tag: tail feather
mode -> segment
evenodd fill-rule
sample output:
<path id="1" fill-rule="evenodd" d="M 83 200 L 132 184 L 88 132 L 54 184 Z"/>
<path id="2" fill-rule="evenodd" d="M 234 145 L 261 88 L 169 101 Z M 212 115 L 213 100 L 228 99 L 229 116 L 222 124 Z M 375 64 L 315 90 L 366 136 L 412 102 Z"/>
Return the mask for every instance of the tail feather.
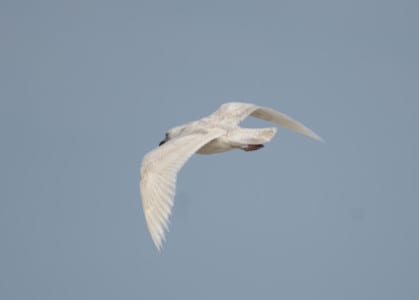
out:
<path id="1" fill-rule="evenodd" d="M 235 142 L 242 145 L 255 144 L 262 144 L 268 142 L 272 139 L 276 132 L 276 128 L 243 128 L 235 131 L 228 137 L 231 142 Z"/>

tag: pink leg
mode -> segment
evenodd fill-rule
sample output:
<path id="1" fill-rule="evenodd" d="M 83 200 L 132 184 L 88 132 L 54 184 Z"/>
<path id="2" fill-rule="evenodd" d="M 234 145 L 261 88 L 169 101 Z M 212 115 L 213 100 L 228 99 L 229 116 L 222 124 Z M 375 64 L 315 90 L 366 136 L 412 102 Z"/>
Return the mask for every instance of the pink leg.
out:
<path id="1" fill-rule="evenodd" d="M 239 148 L 245 151 L 255 151 L 264 147 L 264 145 L 262 144 L 249 144 L 249 145 Z"/>

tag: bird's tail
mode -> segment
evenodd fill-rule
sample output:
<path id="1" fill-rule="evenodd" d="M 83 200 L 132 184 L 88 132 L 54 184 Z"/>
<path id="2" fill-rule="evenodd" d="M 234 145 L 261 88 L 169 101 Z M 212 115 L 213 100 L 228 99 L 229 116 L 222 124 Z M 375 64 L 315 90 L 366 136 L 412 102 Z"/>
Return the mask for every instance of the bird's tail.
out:
<path id="1" fill-rule="evenodd" d="M 241 128 L 240 130 L 236 130 L 231 134 L 228 137 L 231 142 L 243 145 L 254 144 L 263 144 L 270 141 L 276 133 L 276 128 Z"/>

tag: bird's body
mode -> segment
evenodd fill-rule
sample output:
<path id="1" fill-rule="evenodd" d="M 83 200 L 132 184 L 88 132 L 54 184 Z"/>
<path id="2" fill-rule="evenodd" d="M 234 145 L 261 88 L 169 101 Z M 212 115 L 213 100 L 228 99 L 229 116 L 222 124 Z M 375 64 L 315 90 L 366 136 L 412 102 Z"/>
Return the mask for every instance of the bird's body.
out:
<path id="1" fill-rule="evenodd" d="M 246 103 L 225 103 L 219 109 L 209 116 L 193 122 L 170 129 L 166 134 L 165 140 L 160 143 L 159 147 L 151 151 L 144 157 L 141 168 L 140 181 L 140 187 L 146 222 L 152 238 L 157 248 L 161 249 L 162 243 L 165 237 L 164 230 L 168 230 L 168 224 L 175 193 L 177 173 L 186 162 L 194 153 L 203 154 L 214 154 L 236 149 L 247 151 L 254 151 L 262 148 L 264 143 L 269 142 L 276 133 L 276 128 L 241 128 L 238 123 L 250 115 L 273 123 L 297 132 L 317 140 L 322 140 L 319 136 L 301 123 L 278 111 Z"/>

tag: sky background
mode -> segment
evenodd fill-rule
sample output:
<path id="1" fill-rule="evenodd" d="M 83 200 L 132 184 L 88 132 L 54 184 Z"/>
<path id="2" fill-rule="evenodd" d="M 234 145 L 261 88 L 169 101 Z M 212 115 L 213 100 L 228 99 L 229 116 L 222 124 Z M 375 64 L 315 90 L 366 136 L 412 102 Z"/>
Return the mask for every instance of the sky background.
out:
<path id="1" fill-rule="evenodd" d="M 419 299 L 419 57 L 419 6 L 418 1 L 323 1 L 1 1 L 0 6 L 0 183 L 0 299 L 14 299 L 334 299 Z M 157 252 L 146 229 L 138 188 L 139 170 L 143 156 L 159 144 L 168 128 L 209 115 L 222 103 L 240 100 L 274 108 L 296 117 L 328 141 L 322 144 L 283 129 L 264 149 L 250 153 L 236 151 L 210 156 L 194 156 L 179 174 L 176 199 L 169 233 L 162 252 Z M 247 119 L 243 126 L 268 127 L 266 122 Z"/>

